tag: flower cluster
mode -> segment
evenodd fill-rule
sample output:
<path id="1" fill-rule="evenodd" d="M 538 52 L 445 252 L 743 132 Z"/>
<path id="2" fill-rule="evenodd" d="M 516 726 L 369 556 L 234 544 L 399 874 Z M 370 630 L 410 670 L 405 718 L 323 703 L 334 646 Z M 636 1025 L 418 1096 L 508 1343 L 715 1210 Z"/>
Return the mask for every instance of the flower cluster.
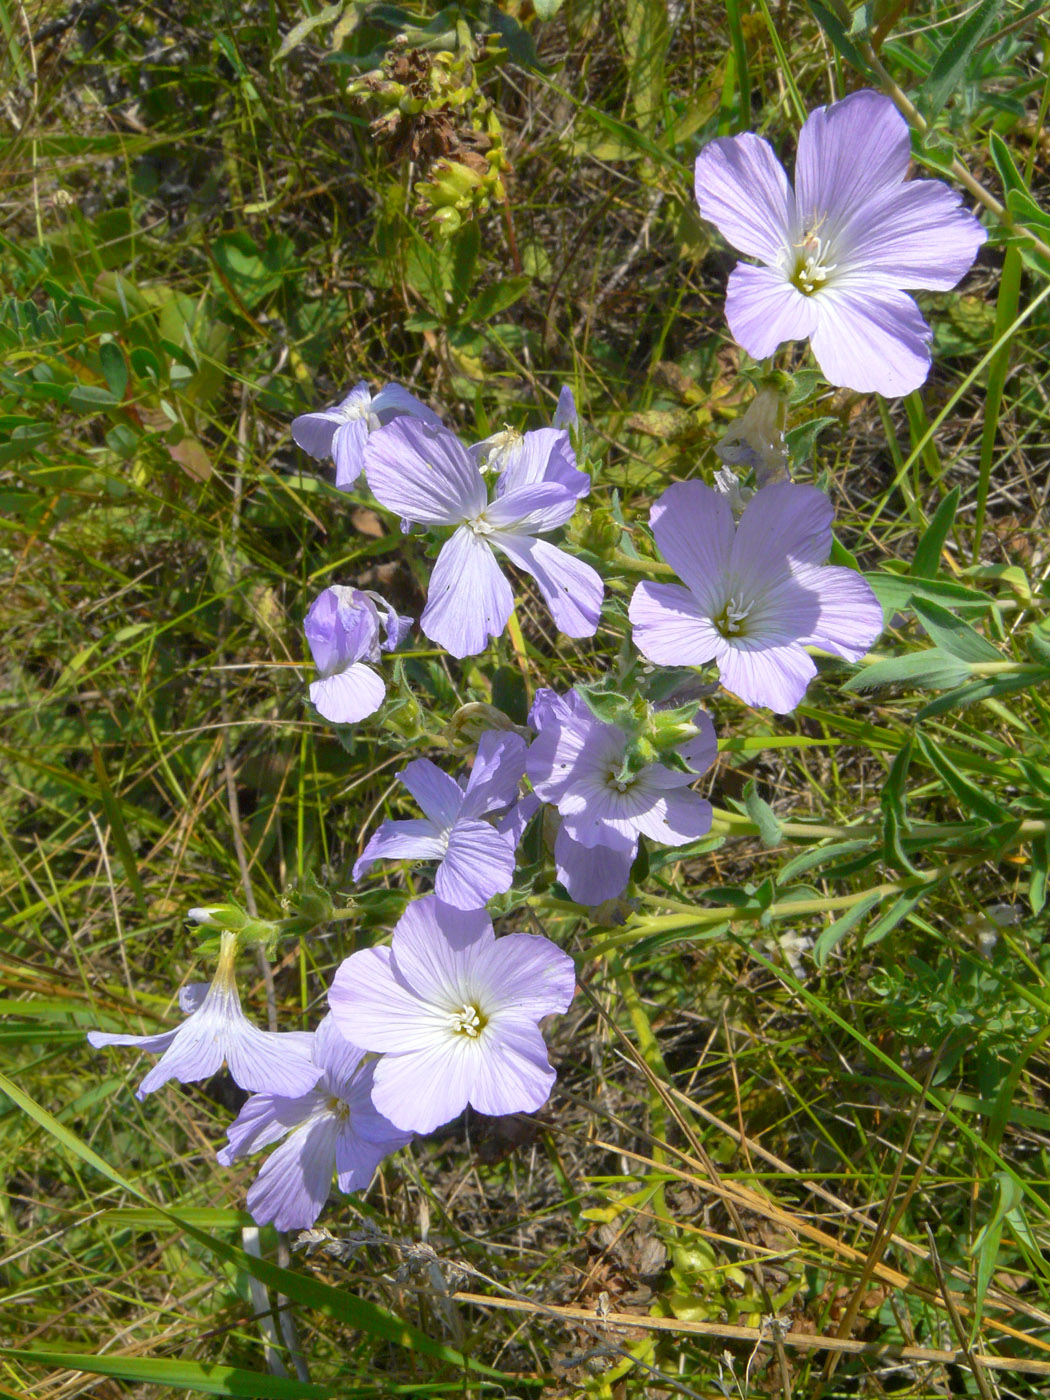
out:
<path id="1" fill-rule="evenodd" d="M 169 1080 L 205 1080 L 224 1064 L 250 1094 L 217 1157 L 224 1165 L 273 1146 L 247 1196 L 254 1219 L 286 1229 L 311 1225 L 324 1207 L 334 1178 L 343 1192 L 365 1188 L 383 1157 L 471 1108 L 488 1115 L 535 1111 L 546 1103 L 555 1079 L 539 1023 L 570 1007 L 576 978 L 574 960 L 542 933 L 496 933 L 488 905 L 514 909 L 552 884 L 543 867 L 549 852 L 561 891 L 585 912 L 628 891 L 643 841 L 688 856 L 707 846 L 714 810 L 695 784 L 714 764 L 718 748 L 713 721 L 695 702 L 718 691 L 783 715 L 798 707 L 818 670 L 812 651 L 852 663 L 863 657 L 883 629 L 882 611 L 869 584 L 854 569 L 831 564 L 833 508 L 825 492 L 789 477 L 784 398 L 773 374 L 717 450 L 724 465 L 710 486 L 698 479 L 670 483 L 650 508 L 651 544 L 681 582 L 638 581 L 624 617 L 615 600 L 604 619 L 621 644 L 615 673 L 561 692 L 540 688 L 522 725 L 479 701 L 466 708 L 489 716 L 467 772 L 458 778 L 421 752 L 396 775 L 423 815 L 382 819 L 352 868 L 357 882 L 382 861 L 432 862 L 433 892 L 409 901 L 386 942 L 360 948 L 340 963 L 327 990 L 328 1012 L 313 1031 L 264 1031 L 244 1017 L 234 967 L 240 944 L 303 935 L 334 917 L 330 896 L 313 884 L 308 912 L 273 926 L 226 905 L 192 912 L 197 921 L 222 929 L 215 979 L 182 992 L 183 1024 L 147 1037 L 91 1031 L 91 1045 L 131 1045 L 162 1056 L 138 1087 L 140 1098 Z M 741 264 L 730 276 L 726 308 L 732 333 L 756 358 L 770 355 L 783 341 L 806 338 L 830 383 L 896 394 L 916 388 L 928 371 L 930 333 L 905 288 L 950 288 L 966 272 L 985 234 L 940 181 L 906 181 L 909 132 L 890 102 L 876 93 L 858 93 L 811 114 L 800 135 L 794 189 L 766 143 L 752 134 L 711 141 L 696 160 L 696 191 L 701 211 L 753 264 Z M 503 560 L 531 578 L 559 631 L 575 639 L 596 636 L 606 583 L 560 536 L 593 486 L 575 455 L 584 440 L 572 394 L 563 389 L 553 423 L 523 432 L 508 428 L 467 446 L 409 391 L 393 383 L 375 393 L 362 381 L 334 408 L 296 417 L 291 434 L 306 453 L 334 459 L 336 486 L 350 490 L 363 475 L 376 505 L 428 533 L 437 552 L 420 621 L 422 634 L 455 659 L 477 656 L 508 627 L 515 599 Z M 387 690 L 378 665 L 407 641 L 410 622 L 377 593 L 333 584 L 312 602 L 303 627 L 318 675 L 308 690 L 317 714 L 333 724 L 355 725 L 381 709 Z M 656 561 L 633 546 L 634 558 L 605 554 L 645 573 Z M 615 497 L 606 512 L 614 537 L 625 524 Z M 397 660 L 398 686 L 407 686 L 408 662 Z"/>

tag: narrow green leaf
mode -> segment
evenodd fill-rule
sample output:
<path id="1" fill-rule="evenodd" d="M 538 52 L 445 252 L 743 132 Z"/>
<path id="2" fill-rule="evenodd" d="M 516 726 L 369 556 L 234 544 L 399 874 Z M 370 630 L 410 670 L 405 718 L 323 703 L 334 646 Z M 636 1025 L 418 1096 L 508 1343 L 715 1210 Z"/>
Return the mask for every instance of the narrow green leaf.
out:
<path id="1" fill-rule="evenodd" d="M 90 1375 L 109 1376 L 141 1384 L 167 1386 L 200 1394 L 245 1397 L 250 1400 L 329 1400 L 333 1392 L 330 1387 L 219 1364 L 128 1356 L 67 1353 L 43 1350 L 0 1347 L 0 1356 L 52 1370 L 80 1371 Z"/>
<path id="2" fill-rule="evenodd" d="M 1042 910 L 1046 901 L 1048 874 L 1050 870 L 1050 831 L 1045 831 L 1040 835 L 1034 838 L 1031 845 L 1031 865 L 1028 896 L 1030 906 L 1033 914 L 1038 915 Z"/>
<path id="3" fill-rule="evenodd" d="M 959 91 L 963 84 L 970 58 L 979 43 L 995 22 L 1000 12 L 1002 0 L 982 0 L 963 23 L 953 27 L 950 38 L 941 51 L 920 91 L 920 103 L 928 120 L 937 115 L 951 96 Z"/>
<path id="4" fill-rule="evenodd" d="M 908 685 L 917 689 L 950 689 L 960 685 L 970 678 L 970 667 L 946 652 L 936 648 L 916 652 L 867 665 L 841 685 L 844 691 L 862 692 L 888 685 Z"/>
<path id="5" fill-rule="evenodd" d="M 873 908 L 878 906 L 886 896 L 878 893 L 870 893 L 820 933 L 814 943 L 813 954 L 817 967 L 823 967 L 832 951 L 851 929 Z"/>
<path id="6" fill-rule="evenodd" d="M 993 130 L 989 136 L 989 153 L 1002 182 L 1005 196 L 1011 191 L 1027 192 L 1026 182 L 1018 170 L 1008 146 L 999 134 Z"/>
<path id="7" fill-rule="evenodd" d="M 883 858 L 890 864 L 911 874 L 918 873 L 908 858 L 901 843 L 901 836 L 908 828 L 906 809 L 906 781 L 912 754 L 912 740 L 910 736 L 904 743 L 892 763 L 880 797 L 880 804 L 883 815 Z"/>
<path id="8" fill-rule="evenodd" d="M 938 604 L 926 599 L 914 599 L 913 608 L 923 627 L 937 648 L 967 663 L 1000 662 L 1005 659 L 998 649 L 966 623 Z"/>
<path id="9" fill-rule="evenodd" d="M 870 68 L 849 36 L 844 25 L 831 10 L 817 0 L 807 0 L 808 7 L 818 23 L 827 35 L 836 51 L 860 74 L 870 77 Z"/>
<path id="10" fill-rule="evenodd" d="M 523 275 L 506 278 L 483 290 L 470 304 L 463 319 L 473 323 L 485 322 L 517 302 L 531 287 L 531 277 Z"/>
<path id="11" fill-rule="evenodd" d="M 884 609 L 899 611 L 907 609 L 915 597 L 926 598 L 950 607 L 961 613 L 985 613 L 994 601 L 988 594 L 945 580 L 922 579 L 909 575 L 874 572 L 864 575 Z"/>
<path id="12" fill-rule="evenodd" d="M 744 797 L 747 814 L 759 829 L 759 837 L 765 847 L 772 848 L 782 844 L 782 836 L 780 824 L 772 808 L 757 793 L 753 779 L 746 784 Z"/>
<path id="13" fill-rule="evenodd" d="M 115 399 L 123 400 L 128 382 L 128 369 L 119 347 L 114 342 L 106 342 L 99 347 L 99 355 L 102 369 L 108 389 Z"/>
<path id="14" fill-rule="evenodd" d="M 1043 684 L 1050 680 L 1050 669 L 1036 672 L 1019 671 L 995 677 L 982 678 L 955 689 L 926 703 L 915 715 L 916 722 L 935 717 L 955 708 L 959 708 L 981 701 Z"/>
<path id="15" fill-rule="evenodd" d="M 915 577 L 935 578 L 939 571 L 941 553 L 952 526 L 960 497 L 960 488 L 955 486 L 941 502 L 916 548 L 908 575 Z"/>
<path id="16" fill-rule="evenodd" d="M 149 905 L 127 832 L 121 806 L 110 785 L 101 752 L 91 738 L 92 757 L 97 786 L 125 876 L 133 892 L 139 907 L 144 913 Z"/>
<path id="17" fill-rule="evenodd" d="M 283 59 L 306 39 L 316 28 L 335 22 L 345 9 L 344 4 L 338 2 L 327 4 L 316 14 L 307 16 L 294 25 L 284 38 L 276 55 L 275 61 Z"/>
<path id="18" fill-rule="evenodd" d="M 865 932 L 861 946 L 866 949 L 881 941 L 909 915 L 921 901 L 927 897 L 940 881 L 936 881 L 902 894 L 898 897 L 888 911 Z"/>
<path id="19" fill-rule="evenodd" d="M 913 738 L 926 762 L 940 777 L 957 799 L 964 810 L 988 822 L 996 823 L 1009 820 L 1010 814 L 965 776 L 941 751 L 933 740 L 919 729 L 913 730 Z"/>

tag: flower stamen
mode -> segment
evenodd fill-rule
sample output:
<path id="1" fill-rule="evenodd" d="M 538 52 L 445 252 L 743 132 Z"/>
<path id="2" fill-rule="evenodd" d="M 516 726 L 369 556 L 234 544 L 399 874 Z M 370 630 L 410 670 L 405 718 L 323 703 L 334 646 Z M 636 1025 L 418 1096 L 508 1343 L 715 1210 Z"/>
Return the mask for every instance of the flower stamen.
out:
<path id="1" fill-rule="evenodd" d="M 476 1005 L 465 1005 L 460 1010 L 453 1013 L 451 1017 L 451 1026 L 453 1033 L 463 1035 L 471 1039 L 477 1039 L 487 1022 Z"/>

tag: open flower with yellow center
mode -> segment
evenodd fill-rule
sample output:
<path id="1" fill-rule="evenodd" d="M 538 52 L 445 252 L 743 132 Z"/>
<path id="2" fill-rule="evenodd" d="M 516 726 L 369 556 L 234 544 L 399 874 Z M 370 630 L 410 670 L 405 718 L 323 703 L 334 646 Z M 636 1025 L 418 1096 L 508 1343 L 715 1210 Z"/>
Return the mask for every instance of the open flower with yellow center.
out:
<path id="1" fill-rule="evenodd" d="M 509 934 L 496 939 L 489 916 L 481 910 L 457 910 L 430 895 L 410 903 L 395 928 L 391 945 L 360 950 L 340 964 L 328 996 L 335 1024 L 358 1045 L 382 1055 L 375 1067 L 372 1100 L 375 1108 L 400 1130 L 426 1133 L 457 1116 L 468 1104 L 489 1116 L 536 1110 L 547 1100 L 555 1078 L 537 1022 L 547 1014 L 567 1010 L 575 989 L 575 964 L 553 942 L 539 935 Z"/>
<path id="2" fill-rule="evenodd" d="M 734 337 L 755 359 L 766 358 L 784 341 L 809 339 L 820 368 L 832 384 L 890 395 L 904 395 L 923 384 L 929 369 L 931 332 L 908 290 L 949 290 L 966 274 L 987 234 L 976 219 L 961 207 L 959 196 L 940 180 L 905 180 L 910 158 L 909 128 L 891 100 L 875 91 L 861 91 L 811 112 L 799 135 L 794 188 L 768 143 L 752 133 L 710 141 L 696 158 L 695 191 L 701 215 L 715 225 L 732 246 L 763 265 L 737 264 L 728 281 L 725 314 Z"/>

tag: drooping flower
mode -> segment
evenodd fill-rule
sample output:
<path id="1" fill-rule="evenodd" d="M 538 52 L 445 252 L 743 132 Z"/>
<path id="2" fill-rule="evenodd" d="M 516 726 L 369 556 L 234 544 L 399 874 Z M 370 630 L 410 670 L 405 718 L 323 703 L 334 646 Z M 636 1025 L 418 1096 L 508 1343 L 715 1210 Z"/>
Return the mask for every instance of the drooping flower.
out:
<path id="1" fill-rule="evenodd" d="M 314 1223 L 328 1199 L 334 1173 L 340 1190 L 347 1193 L 367 1188 L 381 1159 L 408 1143 L 413 1135 L 399 1130 L 376 1110 L 371 1099 L 374 1063 L 361 1063 L 366 1052 L 346 1041 L 328 1014 L 311 1037 L 313 1059 L 321 1074 L 314 1087 L 293 1098 L 269 1091 L 251 1095 L 228 1130 L 228 1144 L 216 1156 L 225 1165 L 286 1139 L 266 1160 L 247 1195 L 247 1206 L 257 1224 L 273 1223 L 277 1230 L 307 1229 Z"/>
<path id="2" fill-rule="evenodd" d="M 481 735 L 473 768 L 463 786 L 427 759 L 412 760 L 398 776 L 426 814 L 422 819 L 385 821 L 371 838 L 352 870 L 355 881 L 378 859 L 438 860 L 434 890 L 440 900 L 459 909 L 481 909 L 493 895 L 507 891 L 514 880 L 515 842 L 482 817 L 513 803 L 524 770 L 526 742 L 515 733 L 490 731 Z"/>
<path id="3" fill-rule="evenodd" d="M 535 579 L 558 627 L 572 637 L 591 636 L 596 632 L 603 592 L 602 580 L 593 568 L 539 537 L 567 522 L 576 508 L 577 494 L 561 481 L 545 479 L 550 456 L 563 435 L 547 429 L 525 435 L 521 463 L 512 468 L 531 484 L 512 484 L 489 501 L 486 480 L 479 467 L 452 433 L 403 417 L 374 433 L 366 445 L 365 460 L 368 483 L 378 501 L 407 521 L 432 526 L 456 526 L 454 534 L 442 546 L 431 577 L 428 599 L 420 624 L 425 634 L 457 658 L 475 654 L 504 629 L 514 604 L 511 588 L 495 559 L 497 549 Z"/>
<path id="4" fill-rule="evenodd" d="M 309 686 L 310 699 L 320 714 L 333 723 L 354 723 L 377 711 L 385 696 L 385 683 L 367 662 L 378 663 L 381 651 L 392 651 L 403 642 L 412 624 L 409 619 L 401 618 L 379 594 L 334 584 L 322 592 L 313 602 L 304 621 L 304 631 L 320 678 Z"/>
<path id="5" fill-rule="evenodd" d="M 219 956 L 212 984 L 192 984 L 180 992 L 180 1005 L 188 1018 L 176 1029 L 147 1037 L 89 1030 L 87 1039 L 92 1046 L 130 1045 L 162 1056 L 143 1080 L 135 1094 L 140 1100 L 172 1078 L 186 1084 L 211 1077 L 226 1063 L 235 1082 L 248 1091 L 268 1090 L 294 1097 L 307 1092 L 322 1073 L 311 1057 L 311 1037 L 305 1032 L 266 1032 L 248 1021 L 241 1008 L 235 977 L 236 935 L 225 931 L 221 936 Z"/>
<path id="6" fill-rule="evenodd" d="M 622 893 L 643 834 L 664 845 L 678 847 L 705 835 L 711 827 L 711 805 L 688 786 L 713 762 L 718 747 L 711 719 L 698 710 L 693 722 L 697 733 L 677 746 L 677 753 L 691 771 L 672 768 L 658 762 L 629 762 L 631 738 L 620 726 L 597 719 L 577 691 L 560 697 L 550 690 L 538 691 L 529 722 L 539 731 L 528 751 L 525 769 L 537 796 L 557 806 L 563 822 L 554 847 L 559 878 L 573 899 L 593 905 Z"/>
<path id="7" fill-rule="evenodd" d="M 292 421 L 291 430 L 294 441 L 308 454 L 317 458 L 333 457 L 336 468 L 336 487 L 346 490 L 352 489 L 363 469 L 363 450 L 370 432 L 402 415 L 413 416 L 436 427 L 442 426 L 439 417 L 416 397 L 397 383 L 390 383 L 373 396 L 366 381 L 361 381 L 353 387 L 339 404 L 331 408 L 298 416 Z"/>
<path id="8" fill-rule="evenodd" d="M 987 234 L 975 218 L 961 207 L 959 196 L 940 180 L 905 180 L 910 157 L 909 127 L 890 99 L 874 91 L 861 91 L 811 112 L 799 135 L 794 190 L 768 143 L 752 133 L 712 140 L 696 158 L 695 191 L 700 211 L 739 252 L 758 259 L 762 266 L 738 263 L 727 283 L 726 316 L 735 339 L 755 358 L 766 358 L 784 341 L 808 338 L 821 370 L 832 384 L 890 395 L 904 395 L 923 384 L 930 366 L 930 331 L 907 289 L 946 290 L 955 286 L 971 265 Z"/>
<path id="9" fill-rule="evenodd" d="M 372 1095 L 374 1106 L 401 1130 L 426 1133 L 457 1116 L 468 1104 L 488 1116 L 538 1110 L 548 1097 L 555 1078 L 538 1025 L 542 1016 L 567 1010 L 575 990 L 575 970 L 572 960 L 545 936 L 509 933 L 497 939 L 486 912 L 454 910 L 431 895 L 410 903 L 395 928 L 391 945 L 360 950 L 344 961 L 335 974 L 328 1000 L 337 1025 L 365 1048 L 382 1054 L 376 1065 Z"/>
<path id="10" fill-rule="evenodd" d="M 686 585 L 640 582 L 628 608 L 636 647 L 647 659 L 661 666 L 699 666 L 715 660 L 723 686 L 748 703 L 787 713 L 800 703 L 817 667 L 804 648 L 811 645 L 853 662 L 863 656 L 876 641 L 883 627 L 882 611 L 867 581 L 851 569 L 825 565 L 831 544 L 832 506 L 825 494 L 812 486 L 778 482 L 761 488 L 748 502 L 737 525 L 727 499 L 697 480 L 670 485 L 652 508 L 650 519 L 658 549 Z"/>

